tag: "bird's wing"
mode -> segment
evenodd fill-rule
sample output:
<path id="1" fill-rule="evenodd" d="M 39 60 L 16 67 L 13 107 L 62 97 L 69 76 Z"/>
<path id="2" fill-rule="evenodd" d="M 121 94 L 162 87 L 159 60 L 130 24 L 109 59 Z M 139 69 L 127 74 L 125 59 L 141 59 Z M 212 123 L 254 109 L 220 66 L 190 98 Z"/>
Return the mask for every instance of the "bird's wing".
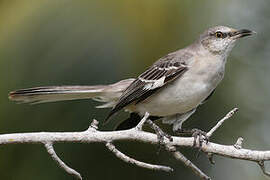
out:
<path id="1" fill-rule="evenodd" d="M 134 82 L 129 85 L 125 91 L 124 91 L 115 107 L 111 111 L 105 121 L 106 123 L 110 117 L 117 112 L 126 106 L 132 103 L 138 103 L 144 100 L 150 96 L 156 91 L 175 79 L 180 77 L 188 68 L 185 63 L 185 61 L 181 61 L 181 58 L 177 58 L 175 54 L 170 54 L 160 59 L 137 78 Z M 186 61 L 186 55 L 185 58 Z"/>

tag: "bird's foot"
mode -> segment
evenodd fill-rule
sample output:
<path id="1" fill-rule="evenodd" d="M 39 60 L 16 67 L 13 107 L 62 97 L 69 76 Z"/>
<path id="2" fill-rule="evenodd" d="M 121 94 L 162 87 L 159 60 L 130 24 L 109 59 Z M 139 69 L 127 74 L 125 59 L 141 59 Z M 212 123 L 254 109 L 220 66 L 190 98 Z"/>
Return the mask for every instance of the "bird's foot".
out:
<path id="1" fill-rule="evenodd" d="M 197 147 L 199 151 L 198 154 L 201 151 L 203 142 L 205 142 L 207 144 L 209 141 L 209 137 L 207 137 L 206 132 L 196 128 L 189 130 L 185 129 L 181 129 L 176 133 L 181 135 L 186 134 L 191 135 L 194 139 L 193 143 L 193 147 Z"/>
<path id="2" fill-rule="evenodd" d="M 145 121 L 148 123 L 150 127 L 154 130 L 156 134 L 158 139 L 158 143 L 159 147 L 158 152 L 159 153 L 161 149 L 165 144 L 164 139 L 166 138 L 170 141 L 172 142 L 173 140 L 172 136 L 166 133 L 157 125 L 152 121 L 150 120 Z"/>
<path id="3" fill-rule="evenodd" d="M 207 134 L 206 132 L 196 128 L 195 128 L 191 130 L 192 137 L 194 138 L 193 145 L 193 147 L 199 147 L 200 150 L 202 147 L 202 143 L 205 142 L 207 144 L 209 141 L 209 137 L 208 139 Z M 197 146 L 197 138 L 199 143 Z"/>

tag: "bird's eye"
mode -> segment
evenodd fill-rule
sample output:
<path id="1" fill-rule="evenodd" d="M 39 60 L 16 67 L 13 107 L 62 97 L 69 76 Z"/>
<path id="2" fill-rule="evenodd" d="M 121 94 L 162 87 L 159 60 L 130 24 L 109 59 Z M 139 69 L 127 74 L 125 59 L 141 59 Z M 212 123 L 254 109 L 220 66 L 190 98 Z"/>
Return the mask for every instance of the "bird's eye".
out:
<path id="1" fill-rule="evenodd" d="M 215 36 L 218 38 L 223 38 L 224 36 L 224 34 L 222 32 L 218 31 L 215 33 Z"/>

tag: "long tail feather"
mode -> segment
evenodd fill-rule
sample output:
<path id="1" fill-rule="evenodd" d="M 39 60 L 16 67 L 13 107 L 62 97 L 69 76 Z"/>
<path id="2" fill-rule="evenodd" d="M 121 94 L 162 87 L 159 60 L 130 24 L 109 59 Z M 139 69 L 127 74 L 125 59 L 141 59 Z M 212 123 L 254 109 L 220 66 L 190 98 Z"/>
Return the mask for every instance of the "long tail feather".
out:
<path id="1" fill-rule="evenodd" d="M 104 108 L 113 107 L 123 92 L 135 79 L 127 79 L 118 82 L 114 84 L 107 85 L 85 86 L 55 86 L 39 87 L 24 89 L 13 91 L 9 93 L 9 99 L 21 103 L 28 103 L 33 104 L 51 102 L 68 100 L 83 99 L 92 99 L 100 102 L 104 102 L 106 104 L 98 106 L 100 108 Z"/>

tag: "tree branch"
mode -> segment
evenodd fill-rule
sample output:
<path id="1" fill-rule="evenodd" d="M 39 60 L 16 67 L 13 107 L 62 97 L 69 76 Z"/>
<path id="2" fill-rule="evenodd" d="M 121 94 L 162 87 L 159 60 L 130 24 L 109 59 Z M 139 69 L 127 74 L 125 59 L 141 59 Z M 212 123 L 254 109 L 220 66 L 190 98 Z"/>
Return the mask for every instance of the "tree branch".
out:
<path id="1" fill-rule="evenodd" d="M 188 159 L 180 152 L 176 150 L 177 149 L 173 146 L 171 146 L 167 145 L 166 148 L 169 152 L 170 151 L 175 158 L 176 159 L 181 161 L 188 167 L 196 174 L 202 179 L 208 180 L 212 179 L 209 177 L 204 173 Z"/>
<path id="2" fill-rule="evenodd" d="M 170 167 L 158 165 L 154 165 L 138 161 L 129 157 L 118 150 L 116 148 L 113 144 L 113 142 L 126 140 L 154 144 L 160 144 L 156 134 L 140 130 L 140 126 L 146 122 L 145 117 L 138 127 L 132 129 L 120 131 L 98 131 L 98 123 L 95 119 L 93 121 L 87 130 L 80 132 L 46 132 L 24 133 L 20 133 L 4 134 L 0 135 L 0 145 L 13 144 L 44 144 L 48 152 L 61 168 L 62 168 L 67 172 L 75 176 L 79 179 L 81 179 L 80 174 L 66 165 L 56 154 L 53 148 L 53 144 L 58 143 L 95 143 L 97 142 L 102 143 L 119 158 L 124 161 L 142 167 L 155 170 L 162 170 L 168 172 L 173 171 Z M 270 176 L 270 175 L 265 169 L 264 162 L 270 160 L 270 151 L 260 151 L 241 148 L 243 139 L 239 138 L 237 142 L 233 145 L 223 145 L 210 142 L 203 142 L 201 148 L 202 152 L 206 153 L 212 161 L 213 155 L 225 156 L 231 158 L 253 161 L 259 164 L 264 174 Z M 182 154 L 176 150 L 176 147 L 184 146 L 185 147 L 193 147 L 194 137 L 182 137 L 172 136 L 173 141 L 167 138 L 163 139 L 166 150 L 173 154 L 175 158 L 181 161 L 203 179 L 211 179 L 206 175 Z M 217 123 L 218 124 L 207 133 L 209 138 L 214 133 L 217 128 L 221 126 L 224 121 L 231 117 L 236 110 L 234 109 Z"/>
<path id="3" fill-rule="evenodd" d="M 67 173 L 72 175 L 76 177 L 75 178 L 82 180 L 82 178 L 80 174 L 81 173 L 79 173 L 73 169 L 67 166 L 57 155 L 53 147 L 53 144 L 49 142 L 44 144 L 46 149 L 48 153 L 52 158 L 55 162 L 56 161 L 59 166 L 64 169 Z"/>
<path id="4" fill-rule="evenodd" d="M 129 157 L 117 149 L 116 148 L 113 144 L 108 142 L 107 144 L 106 142 L 106 147 L 117 156 L 117 157 L 125 162 L 133 164 L 140 167 L 152 170 L 158 170 L 168 172 L 172 172 L 173 170 L 173 169 L 167 166 L 157 165 L 150 164 L 139 161 L 134 159 L 130 157 Z"/>
<path id="5" fill-rule="evenodd" d="M 224 117 L 220 120 L 219 121 L 206 135 L 208 138 L 212 136 L 212 135 L 225 121 L 233 116 L 238 110 L 238 108 L 234 108 L 234 109 L 230 111 L 230 112 L 225 115 L 225 117 Z"/>

